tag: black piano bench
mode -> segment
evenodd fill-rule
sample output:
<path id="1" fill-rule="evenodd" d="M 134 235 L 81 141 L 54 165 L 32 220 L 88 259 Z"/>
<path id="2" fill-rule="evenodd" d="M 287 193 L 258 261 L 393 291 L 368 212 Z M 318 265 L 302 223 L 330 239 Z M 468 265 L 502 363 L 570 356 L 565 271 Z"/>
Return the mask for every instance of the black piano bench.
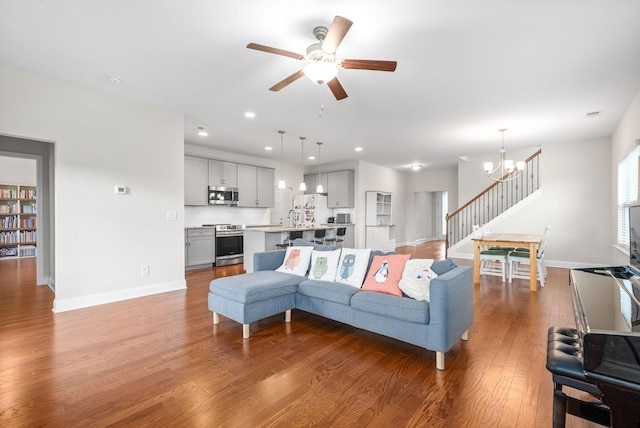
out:
<path id="1" fill-rule="evenodd" d="M 548 331 L 547 361 L 546 368 L 551 372 L 554 385 L 553 414 L 553 428 L 564 428 L 567 413 L 608 427 L 611 421 L 608 407 L 603 404 L 601 400 L 602 394 L 598 387 L 587 379 L 584 374 L 582 359 L 582 345 L 576 329 L 561 327 L 550 327 Z M 597 400 L 590 402 L 567 396 L 563 391 L 563 386 L 569 387 L 589 393 Z"/>

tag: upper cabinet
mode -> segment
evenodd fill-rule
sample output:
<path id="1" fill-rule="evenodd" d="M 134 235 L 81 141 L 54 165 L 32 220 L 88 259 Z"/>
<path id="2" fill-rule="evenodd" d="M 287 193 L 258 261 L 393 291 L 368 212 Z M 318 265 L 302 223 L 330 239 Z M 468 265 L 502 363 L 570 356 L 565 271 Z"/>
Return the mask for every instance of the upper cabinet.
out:
<path id="1" fill-rule="evenodd" d="M 184 183 L 184 191 L 185 205 L 208 205 L 207 186 L 208 181 L 207 176 L 208 168 L 207 159 L 191 157 L 185 157 L 184 162 L 184 172 L 185 176 Z"/>
<path id="2" fill-rule="evenodd" d="M 239 196 L 238 207 L 274 207 L 274 189 L 275 169 L 243 165 L 239 164 L 237 167 L 237 184 Z"/>
<path id="3" fill-rule="evenodd" d="M 327 173 L 322 173 L 320 174 L 313 174 L 305 175 L 304 178 L 307 189 L 304 193 L 307 194 L 313 194 L 318 193 L 316 190 L 319 183 L 323 185 L 323 193 L 327 193 Z"/>
<path id="4" fill-rule="evenodd" d="M 319 182 L 323 187 L 323 193 L 327 193 L 328 208 L 353 208 L 355 199 L 354 196 L 354 170 L 339 171 L 317 174 L 313 174 L 305 175 L 304 178 L 307 189 L 304 194 L 310 194 L 317 193 L 316 189 Z"/>
<path id="5" fill-rule="evenodd" d="M 331 172 L 327 173 L 327 185 L 326 189 L 327 195 L 328 208 L 349 208 L 354 207 L 354 170 L 344 170 L 342 171 Z"/>
<path id="6" fill-rule="evenodd" d="M 208 185 L 218 187 L 238 187 L 237 174 L 238 165 L 235 163 L 227 162 L 216 160 L 208 160 Z"/>

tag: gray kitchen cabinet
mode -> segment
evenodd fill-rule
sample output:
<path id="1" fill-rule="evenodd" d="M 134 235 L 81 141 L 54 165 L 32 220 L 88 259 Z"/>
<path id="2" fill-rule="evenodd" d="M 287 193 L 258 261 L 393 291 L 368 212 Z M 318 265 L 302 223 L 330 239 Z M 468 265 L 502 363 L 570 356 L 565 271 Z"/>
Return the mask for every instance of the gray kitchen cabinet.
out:
<path id="1" fill-rule="evenodd" d="M 305 175 L 304 178 L 307 189 L 304 193 L 307 194 L 313 194 L 317 193 L 316 189 L 319 181 L 323 187 L 323 193 L 327 193 L 327 173 L 321 173 L 320 175 L 314 174 Z"/>
<path id="2" fill-rule="evenodd" d="M 204 205 L 208 204 L 207 186 L 208 182 L 207 175 L 208 171 L 207 159 L 192 157 L 184 157 L 184 204 L 192 206 Z"/>
<path id="3" fill-rule="evenodd" d="M 209 264 L 215 263 L 215 229 L 186 229 L 185 244 L 185 263 L 187 267 Z"/>
<path id="4" fill-rule="evenodd" d="M 216 160 L 208 160 L 208 185 L 218 187 L 237 187 L 237 164 L 235 163 Z"/>
<path id="5" fill-rule="evenodd" d="M 354 207 L 354 170 L 344 170 L 342 171 L 331 172 L 327 173 L 327 186 L 326 190 L 327 194 L 327 202 L 328 208 L 349 208 Z"/>
<path id="6" fill-rule="evenodd" d="M 238 164 L 238 191 L 239 195 L 238 204 L 239 207 L 273 207 L 275 198 L 274 193 L 274 189 L 275 169 L 258 167 Z"/>

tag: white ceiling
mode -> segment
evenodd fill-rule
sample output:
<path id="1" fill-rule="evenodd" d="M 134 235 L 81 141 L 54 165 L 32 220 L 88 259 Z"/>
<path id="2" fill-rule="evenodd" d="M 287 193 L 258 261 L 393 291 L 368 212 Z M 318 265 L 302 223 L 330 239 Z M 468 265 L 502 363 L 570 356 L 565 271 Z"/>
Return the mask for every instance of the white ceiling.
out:
<path id="1" fill-rule="evenodd" d="M 191 0 L 0 0 L 0 63 L 24 69 L 185 113 L 185 141 L 247 155 L 279 158 L 280 130 L 285 130 L 285 160 L 300 163 L 300 136 L 307 136 L 305 155 L 317 153 L 316 141 L 323 141 L 322 162 L 359 159 L 400 169 L 417 162 L 431 168 L 456 163 L 458 157 L 500 149 L 500 128 L 506 127 L 505 148 L 530 147 L 609 136 L 640 87 L 640 0 L 480 0 L 349 0 L 237 0 L 233 1 Z M 338 77 L 350 97 L 337 102 L 327 87 L 316 85 L 304 77 L 276 93 L 267 89 L 302 67 L 295 59 L 247 49 L 246 44 L 253 42 L 304 54 L 306 47 L 315 42 L 311 29 L 318 25 L 329 26 L 336 14 L 355 22 L 337 51 L 340 58 L 395 60 L 399 63 L 394 73 L 342 69 Z M 195 127 L 206 126 L 209 137 L 197 137 Z M 123 79 L 119 86 L 108 82 L 111 74 Z M 248 120 L 242 114 L 246 111 L 256 112 L 256 119 Z M 591 111 L 602 111 L 598 117 L 585 118 Z M 272 145 L 276 150 L 266 153 L 264 146 Z M 363 146 L 365 151 L 354 153 L 355 146 Z"/>

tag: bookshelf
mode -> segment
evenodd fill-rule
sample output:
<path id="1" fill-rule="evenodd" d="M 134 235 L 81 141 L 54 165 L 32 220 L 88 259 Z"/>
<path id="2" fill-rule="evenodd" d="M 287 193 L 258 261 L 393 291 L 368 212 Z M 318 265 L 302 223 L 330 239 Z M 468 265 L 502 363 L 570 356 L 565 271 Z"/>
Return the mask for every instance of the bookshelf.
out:
<path id="1" fill-rule="evenodd" d="M 31 257 L 36 256 L 37 208 L 36 186 L 26 185 L 0 184 L 0 259 Z"/>

